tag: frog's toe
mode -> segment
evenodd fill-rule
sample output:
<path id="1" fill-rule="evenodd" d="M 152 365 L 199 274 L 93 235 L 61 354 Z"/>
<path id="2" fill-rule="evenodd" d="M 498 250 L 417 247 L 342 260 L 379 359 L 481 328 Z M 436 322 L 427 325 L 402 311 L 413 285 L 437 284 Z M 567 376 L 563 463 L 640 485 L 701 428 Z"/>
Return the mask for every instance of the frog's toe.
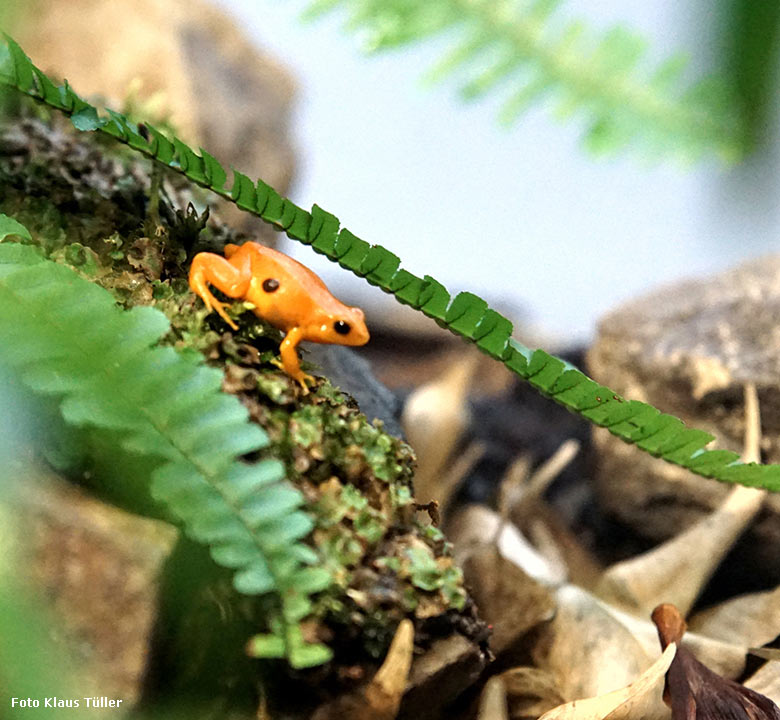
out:
<path id="1" fill-rule="evenodd" d="M 309 394 L 310 391 L 307 383 L 310 383 L 313 387 L 317 382 L 317 377 L 304 373 L 302 373 L 300 378 L 295 378 L 300 385 L 302 389 L 302 394 L 305 395 Z"/>
<path id="2" fill-rule="evenodd" d="M 225 310 L 226 304 L 212 297 L 211 300 L 211 304 L 213 308 L 225 321 L 233 330 L 238 330 L 237 324 L 233 321 Z"/>

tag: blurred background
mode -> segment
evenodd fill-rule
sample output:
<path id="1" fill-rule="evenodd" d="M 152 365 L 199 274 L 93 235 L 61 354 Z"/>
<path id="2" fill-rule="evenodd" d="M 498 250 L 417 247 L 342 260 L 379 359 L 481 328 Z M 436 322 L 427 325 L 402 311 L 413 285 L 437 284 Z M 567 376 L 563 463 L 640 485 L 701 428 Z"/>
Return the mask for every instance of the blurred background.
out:
<path id="1" fill-rule="evenodd" d="M 556 122 L 553 101 L 537 103 L 511 127 L 501 127 L 495 117 L 506 93 L 499 90 L 470 105 L 458 98 L 458 74 L 434 87 L 425 87 L 421 77 L 451 47 L 450 35 L 368 58 L 359 51 L 360 34 L 344 30 L 346 14 L 338 10 L 312 23 L 300 22 L 307 1 L 219 0 L 253 38 L 291 69 L 300 86 L 293 119 L 299 162 L 291 196 L 305 208 L 315 202 L 335 213 L 356 235 L 394 250 L 412 273 L 434 275 L 452 291 L 471 290 L 508 311 L 524 311 L 526 320 L 564 344 L 592 339 L 599 317 L 620 301 L 675 278 L 710 273 L 777 248 L 780 226 L 777 142 L 732 167 L 711 156 L 692 164 L 661 158 L 646 160 L 629 150 L 597 158 L 582 148 L 583 117 Z M 620 23 L 643 35 L 648 45 L 646 64 L 652 66 L 681 50 L 691 57 L 688 79 L 727 66 L 732 42 L 741 41 L 746 55 L 752 42 L 769 42 L 756 27 L 738 39 L 740 2 L 627 2 L 571 0 L 558 11 L 566 16 L 582 18 L 594 34 Z M 300 245 L 288 250 L 323 275 L 328 283 L 369 307 L 386 298 Z M 765 131 L 777 134 L 777 103 L 772 98 Z M 772 68 L 761 65 L 762 74 L 772 78 Z"/>

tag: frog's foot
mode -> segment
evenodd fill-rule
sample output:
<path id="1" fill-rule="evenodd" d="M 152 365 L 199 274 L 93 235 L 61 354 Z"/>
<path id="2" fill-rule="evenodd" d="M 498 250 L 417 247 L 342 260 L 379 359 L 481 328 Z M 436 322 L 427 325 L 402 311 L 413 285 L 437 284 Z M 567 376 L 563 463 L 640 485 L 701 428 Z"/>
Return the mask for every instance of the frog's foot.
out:
<path id="1" fill-rule="evenodd" d="M 218 300 L 212 296 L 211 301 L 213 308 L 225 321 L 233 330 L 238 330 L 238 326 L 230 317 L 224 309 L 227 305 Z"/>
<path id="2" fill-rule="evenodd" d="M 203 301 L 208 311 L 216 311 L 233 330 L 238 330 L 237 324 L 230 318 L 225 309 L 226 304 L 216 299 L 213 295 L 204 284 L 195 291 Z"/>
<path id="3" fill-rule="evenodd" d="M 317 381 L 316 377 L 303 372 L 298 368 L 297 372 L 290 372 L 289 368 L 285 367 L 284 361 L 280 358 L 274 357 L 269 360 L 270 363 L 276 367 L 282 370 L 301 386 L 303 396 L 309 393 L 308 383 L 315 385 Z"/>
<path id="4" fill-rule="evenodd" d="M 300 385 L 302 389 L 302 394 L 306 396 L 309 392 L 309 388 L 306 383 L 310 383 L 312 386 L 316 386 L 317 380 L 315 376 L 305 373 L 301 373 L 301 377 L 295 379 Z"/>

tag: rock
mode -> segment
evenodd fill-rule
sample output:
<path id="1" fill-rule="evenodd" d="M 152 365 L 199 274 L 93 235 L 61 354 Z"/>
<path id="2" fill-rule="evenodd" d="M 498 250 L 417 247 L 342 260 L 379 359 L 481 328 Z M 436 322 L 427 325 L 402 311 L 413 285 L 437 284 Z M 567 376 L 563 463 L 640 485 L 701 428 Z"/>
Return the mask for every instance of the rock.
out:
<path id="1" fill-rule="evenodd" d="M 388 388 L 377 380 L 369 363 L 358 353 L 344 346 L 307 344 L 306 349 L 309 353 L 304 355 L 305 360 L 310 358 L 315 365 L 314 373 L 330 378 L 333 383 L 355 398 L 361 410 L 369 420 L 381 420 L 385 431 L 403 439 L 403 432 L 399 419 L 401 408 L 400 399 Z"/>
<path id="2" fill-rule="evenodd" d="M 24 530 L 24 542 L 20 544 L 21 559 L 29 570 L 28 578 L 50 605 L 58 634 L 51 641 L 70 650 L 77 667 L 80 692 L 123 699 L 125 707 L 130 705 L 139 697 L 156 610 L 159 574 L 178 533 L 172 526 L 126 513 L 90 497 L 82 490 L 65 482 L 45 467 L 41 466 L 24 473 L 24 489 L 14 501 L 16 516 Z"/>
<path id="3" fill-rule="evenodd" d="M 601 322 L 597 339 L 588 354 L 588 369 L 594 378 L 627 397 L 647 402 L 715 435 L 717 447 L 742 452 L 744 428 L 743 384 L 756 383 L 761 409 L 764 462 L 780 463 L 780 255 L 749 262 L 708 279 L 687 280 L 651 293 L 616 309 Z M 729 489 L 725 484 L 703 478 L 652 457 L 616 439 L 605 430 L 597 429 L 593 437 L 600 454 L 596 486 L 604 508 L 649 541 L 662 541 L 717 507 Z M 776 553 L 780 536 L 780 495 L 770 495 L 759 517 L 737 547 L 730 578 L 739 582 L 741 591 L 780 583 L 780 554 Z"/>
<path id="4" fill-rule="evenodd" d="M 472 642 L 460 635 L 453 635 L 448 638 L 436 641 L 424 655 L 416 659 L 412 667 L 406 692 L 399 714 L 399 720 L 407 720 L 424 717 L 438 718 L 444 707 L 459 696 L 475 682 L 488 662 L 487 654 Z"/>

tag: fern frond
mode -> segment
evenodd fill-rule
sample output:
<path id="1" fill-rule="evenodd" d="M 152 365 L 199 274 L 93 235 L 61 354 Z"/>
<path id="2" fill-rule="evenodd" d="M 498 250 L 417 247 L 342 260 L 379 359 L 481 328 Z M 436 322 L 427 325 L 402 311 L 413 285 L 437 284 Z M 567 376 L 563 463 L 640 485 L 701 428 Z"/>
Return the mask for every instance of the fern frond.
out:
<path id="1" fill-rule="evenodd" d="M 338 218 L 314 204 L 310 213 L 284 198 L 260 179 L 256 184 L 236 170 L 230 190 L 224 188 L 224 170 L 208 154 L 200 155 L 176 138 L 168 140 L 151 128 L 148 141 L 138 133 L 137 128 L 121 115 L 112 111 L 100 129 L 164 164 L 279 229 L 293 239 L 311 246 L 314 250 L 435 320 L 438 324 L 473 344 L 534 386 L 542 394 L 642 450 L 705 477 L 780 491 L 780 465 L 742 464 L 736 452 L 704 449 L 715 438 L 709 433 L 685 427 L 682 421 L 640 401 L 629 401 L 563 361 L 540 350 L 531 350 L 512 338 L 512 323 L 475 294 L 463 292 L 453 298 L 443 285 L 428 275 L 420 278 L 400 267 L 400 258 L 384 248 L 362 240 L 340 225 Z M 42 74 L 9 38 L 15 65 L 11 71 L 0 66 L 0 83 L 7 83 L 29 96 L 70 113 L 89 105 L 67 87 L 50 89 L 39 80 Z"/>
<path id="2" fill-rule="evenodd" d="M 545 95 L 558 97 L 558 115 L 580 114 L 587 120 L 586 145 L 595 152 L 610 152 L 633 144 L 655 154 L 668 154 L 691 160 L 713 152 L 729 162 L 739 158 L 745 151 L 739 109 L 726 83 L 707 80 L 689 86 L 682 77 L 686 65 L 677 58 L 654 69 L 645 60 L 646 48 L 643 39 L 621 27 L 612 28 L 599 37 L 587 32 L 582 21 L 562 19 L 557 11 L 562 0 L 330 0 L 312 3 L 312 16 L 341 8 L 347 15 L 347 28 L 357 33 L 367 51 L 378 51 L 418 42 L 448 30 L 454 48 L 426 77 L 437 82 L 458 71 L 471 74 L 461 89 L 464 97 L 471 100 L 484 96 L 501 85 L 507 91 L 499 116 L 502 123 L 512 123 L 532 104 Z"/>
<path id="3" fill-rule="evenodd" d="M 169 328 L 167 317 L 152 307 L 137 307 L 127 312 L 119 308 L 108 291 L 78 276 L 74 271 L 43 258 L 35 247 L 6 242 L 0 246 L 0 364 L 15 370 L 26 385 L 37 394 L 58 397 L 63 418 L 72 425 L 113 431 L 124 450 L 158 460 L 151 481 L 151 494 L 168 508 L 191 538 L 208 546 L 215 562 L 235 571 L 234 584 L 239 592 L 252 595 L 275 592 L 279 601 L 277 653 L 299 668 L 329 658 L 327 647 L 305 644 L 297 623 L 311 611 L 310 596 L 331 583 L 327 571 L 311 566 L 318 556 L 300 540 L 312 529 L 312 520 L 300 509 L 304 501 L 300 493 L 284 481 L 284 467 L 279 461 L 268 459 L 252 464 L 241 463 L 237 457 L 266 448 L 270 440 L 260 427 L 248 422 L 247 412 L 236 398 L 221 392 L 222 372 L 205 366 L 196 353 L 183 354 L 169 347 L 153 347 Z"/>
<path id="4" fill-rule="evenodd" d="M 14 235 L 24 239 L 31 240 L 30 232 L 20 223 L 14 219 L 3 214 L 0 214 L 0 243 L 6 238 Z"/>

